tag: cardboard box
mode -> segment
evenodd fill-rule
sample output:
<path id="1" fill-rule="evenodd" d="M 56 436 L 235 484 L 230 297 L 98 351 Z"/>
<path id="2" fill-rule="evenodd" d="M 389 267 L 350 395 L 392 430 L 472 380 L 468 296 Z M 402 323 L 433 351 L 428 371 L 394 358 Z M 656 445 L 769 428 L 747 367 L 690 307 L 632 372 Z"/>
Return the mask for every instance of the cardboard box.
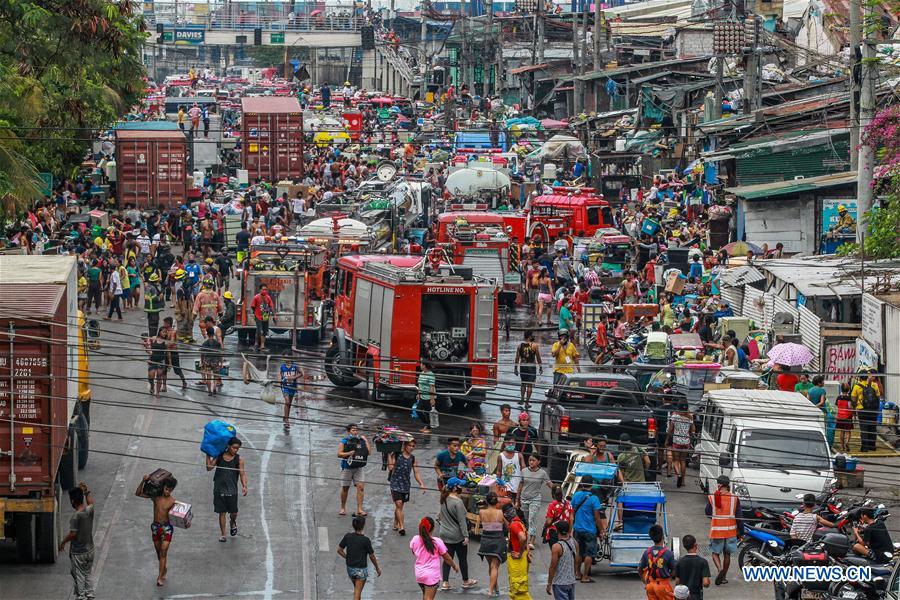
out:
<path id="1" fill-rule="evenodd" d="M 193 517 L 191 504 L 184 502 L 176 501 L 169 513 L 169 519 L 173 526 L 185 529 L 189 528 Z"/>
<path id="2" fill-rule="evenodd" d="M 677 273 L 671 273 L 666 281 L 665 290 L 668 293 L 679 295 L 683 292 L 686 281 L 687 280 L 677 275 Z"/>

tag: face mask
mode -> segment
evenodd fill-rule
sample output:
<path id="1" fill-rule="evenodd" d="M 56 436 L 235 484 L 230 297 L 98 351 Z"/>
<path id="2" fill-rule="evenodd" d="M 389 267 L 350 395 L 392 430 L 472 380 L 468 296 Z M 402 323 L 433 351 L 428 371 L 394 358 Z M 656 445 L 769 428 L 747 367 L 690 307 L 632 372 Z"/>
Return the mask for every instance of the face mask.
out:
<path id="1" fill-rule="evenodd" d="M 513 452 L 515 451 L 515 446 L 513 445 L 509 446 L 506 446 L 505 449 L 506 451 Z"/>

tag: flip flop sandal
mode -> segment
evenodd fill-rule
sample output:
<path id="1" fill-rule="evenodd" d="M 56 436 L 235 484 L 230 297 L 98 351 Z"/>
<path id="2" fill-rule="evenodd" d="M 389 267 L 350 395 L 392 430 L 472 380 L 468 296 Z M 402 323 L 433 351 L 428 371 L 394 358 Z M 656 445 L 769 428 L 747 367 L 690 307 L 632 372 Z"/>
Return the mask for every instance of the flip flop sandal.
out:
<path id="1" fill-rule="evenodd" d="M 238 530 L 236 526 L 234 526 L 230 528 L 230 535 L 233 537 L 237 535 Z"/>
<path id="2" fill-rule="evenodd" d="M 476 580 L 471 580 L 471 582 L 467 583 L 464 582 L 462 585 L 462 589 L 470 589 L 476 585 L 477 585 L 478 581 Z"/>
<path id="3" fill-rule="evenodd" d="M 227 538 L 224 536 L 220 536 L 219 539 L 219 541 L 223 543 L 227 542 Z"/>
<path id="4" fill-rule="evenodd" d="M 443 591 L 451 591 L 452 589 L 449 583 L 447 581 L 440 586 L 440 590 Z"/>

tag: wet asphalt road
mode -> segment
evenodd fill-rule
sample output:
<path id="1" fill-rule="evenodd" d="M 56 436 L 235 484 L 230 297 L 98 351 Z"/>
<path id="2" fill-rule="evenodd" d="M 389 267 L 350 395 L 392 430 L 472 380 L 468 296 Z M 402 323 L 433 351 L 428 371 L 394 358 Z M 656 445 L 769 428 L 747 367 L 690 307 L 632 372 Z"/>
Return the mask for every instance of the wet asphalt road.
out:
<path id="1" fill-rule="evenodd" d="M 348 390 L 334 389 L 321 372 L 320 348 L 304 353 L 299 360 L 310 379 L 293 414 L 295 421 L 289 436 L 281 431 L 280 408 L 259 401 L 260 386 L 241 383 L 239 360 L 231 357 L 231 373 L 220 395 L 211 398 L 193 384 L 183 393 L 170 375 L 170 388 L 159 400 L 147 394 L 145 358 L 137 337 L 146 325 L 142 313 L 128 310 L 125 323 L 103 322 L 103 348 L 92 356 L 93 388 L 91 458 L 80 477 L 94 489 L 97 598 L 258 598 L 349 599 L 351 587 L 335 548 L 344 533 L 350 529 L 349 517 L 339 517 L 337 445 L 347 422 L 357 423 L 370 434 L 387 423 L 417 432 L 408 410 L 368 404 L 362 388 Z M 244 443 L 243 451 L 249 480 L 249 496 L 240 500 L 239 534 L 224 544 L 217 541 L 218 529 L 212 509 L 212 475 L 205 470 L 199 448 L 204 424 L 215 417 L 234 422 Z M 393 510 L 378 453 L 366 468 L 367 529 L 382 565 L 383 576 L 367 584 L 363 598 L 410 599 L 421 597 L 413 576 L 409 540 L 390 530 Z M 169 556 L 169 580 L 164 588 L 155 587 L 156 565 L 149 530 L 151 503 L 133 495 L 141 476 L 160 466 L 170 469 L 180 481 L 174 495 L 193 504 L 194 524 L 189 530 L 176 529 Z M 72 597 L 68 558 L 62 555 L 55 565 L 14 564 L 10 545 L 0 545 L 0 597 L 7 599 L 64 599 Z M 673 478 L 662 480 L 669 497 L 668 514 L 670 533 L 676 540 L 690 532 L 705 542 L 708 525 L 695 479 L 690 477 L 686 488 L 675 491 Z M 643 598 L 642 586 L 634 573 L 613 574 L 604 565 L 594 569 L 595 584 L 578 585 L 578 598 Z M 518 386 L 504 385 L 479 408 L 455 415 L 442 415 L 438 435 L 463 435 L 472 419 L 479 419 L 489 428 L 499 415 L 499 403 L 517 400 Z M 747 584 L 733 571 L 728 585 L 709 590 L 707 599 L 739 599 L 772 598 L 769 585 Z M 469 552 L 470 573 L 480 584 L 465 592 L 459 589 L 460 577 L 453 575 L 453 597 L 487 597 L 487 567 L 475 556 L 475 546 Z M 417 435 L 419 460 L 427 487 L 434 488 L 435 474 L 428 466 L 444 444 L 439 438 Z M 437 516 L 438 493 L 419 494 L 415 488 L 406 515 L 408 530 L 424 515 Z M 534 554 L 531 572 L 533 597 L 544 597 L 549 550 L 541 545 Z M 513 332 L 509 343 L 501 338 L 501 380 L 512 381 L 512 360 L 521 332 Z M 277 355 L 290 347 L 274 344 L 269 369 L 273 377 L 279 365 Z M 546 361 L 553 331 L 538 335 Z M 896 472 L 896 461 L 868 467 L 871 471 Z M 501 571 L 501 591 L 506 589 L 506 570 Z M 182 358 L 182 364 L 192 369 L 193 361 Z M 550 368 L 539 383 L 549 383 Z M 236 349 L 231 337 L 227 349 Z M 66 506 L 63 523 L 71 512 Z M 264 368 L 264 358 L 254 362 Z"/>

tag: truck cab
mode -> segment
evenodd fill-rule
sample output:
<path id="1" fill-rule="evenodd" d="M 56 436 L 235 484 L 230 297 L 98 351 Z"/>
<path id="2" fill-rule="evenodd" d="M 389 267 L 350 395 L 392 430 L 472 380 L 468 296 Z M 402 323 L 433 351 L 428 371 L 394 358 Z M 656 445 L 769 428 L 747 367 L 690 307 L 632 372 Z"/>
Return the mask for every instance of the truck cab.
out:
<path id="1" fill-rule="evenodd" d="M 497 319 L 497 288 L 493 283 L 475 279 L 470 268 L 443 263 L 437 253 L 424 257 L 389 255 L 357 255 L 338 259 L 332 343 L 325 356 L 325 371 L 331 382 L 340 387 L 351 387 L 365 381 L 370 398 L 377 399 L 382 393 L 415 394 L 418 369 L 423 361 L 429 361 L 435 373 L 438 398 L 459 405 L 481 402 L 488 391 L 496 387 L 498 346 Z"/>
<path id="2" fill-rule="evenodd" d="M 595 188 L 554 187 L 552 194 L 537 196 L 531 202 L 531 235 L 550 243 L 560 235 L 592 236 L 599 229 L 613 227 L 613 222 L 611 210 L 608 202 L 595 193 Z"/>
<path id="3" fill-rule="evenodd" d="M 563 479 L 566 473 L 568 452 L 582 447 L 585 438 L 589 436 L 606 436 L 609 450 L 615 451 L 620 434 L 628 433 L 633 443 L 643 446 L 656 446 L 656 425 L 653 409 L 646 401 L 647 396 L 641 393 L 637 381 L 630 375 L 601 372 L 567 374 L 547 392 L 547 399 L 541 406 L 539 431 L 549 475 L 555 481 Z"/>
<path id="4" fill-rule="evenodd" d="M 470 267 L 475 275 L 494 281 L 500 289 L 500 304 L 509 305 L 515 301 L 517 295 L 523 291 L 523 282 L 518 260 L 518 247 L 514 248 L 505 227 L 503 216 L 497 213 L 483 212 L 449 212 L 438 215 L 438 228 L 437 243 L 442 245 L 453 263 Z"/>
<path id="5" fill-rule="evenodd" d="M 819 493 L 830 483 L 833 473 L 832 461 L 821 411 L 810 403 L 806 397 L 798 393 L 767 390 L 725 389 L 711 391 L 704 396 L 701 413 L 699 482 L 702 489 L 707 492 L 715 488 L 715 479 L 722 474 L 730 476 L 733 491 L 740 499 L 745 514 L 757 505 L 779 511 L 796 509 L 796 494 Z"/>
<path id="6" fill-rule="evenodd" d="M 314 344 L 321 340 L 326 323 L 324 302 L 327 297 L 327 286 L 325 264 L 325 247 L 303 243 L 252 246 L 247 266 L 238 270 L 240 281 L 240 298 L 238 302 L 235 326 L 241 342 L 250 343 L 255 330 L 255 321 L 250 304 L 262 285 L 266 285 L 275 305 L 275 312 L 270 323 L 272 331 L 279 334 L 296 328 L 298 342 L 305 344 Z"/>

